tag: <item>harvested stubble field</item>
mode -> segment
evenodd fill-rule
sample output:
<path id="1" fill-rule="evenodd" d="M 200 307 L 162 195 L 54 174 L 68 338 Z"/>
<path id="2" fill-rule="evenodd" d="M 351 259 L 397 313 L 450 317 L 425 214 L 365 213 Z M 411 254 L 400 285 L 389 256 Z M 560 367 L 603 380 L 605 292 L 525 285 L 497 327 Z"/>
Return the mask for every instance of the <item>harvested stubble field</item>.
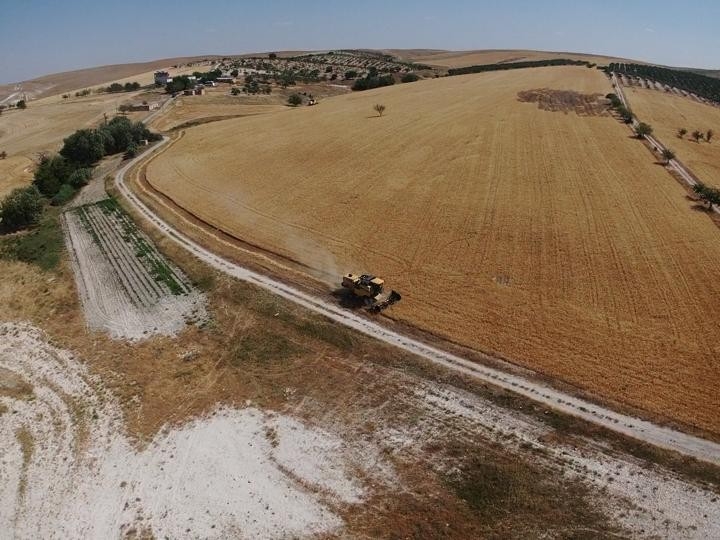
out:
<path id="1" fill-rule="evenodd" d="M 150 126 L 161 131 L 167 131 L 189 123 L 236 116 L 251 116 L 285 108 L 274 96 L 233 96 L 224 94 L 229 90 L 213 91 L 203 96 L 184 96 L 176 98 L 166 111 L 156 117 L 151 121 Z"/>
<path id="2" fill-rule="evenodd" d="M 641 121 L 651 124 L 655 133 L 663 144 L 673 149 L 681 161 L 686 165 L 705 183 L 720 187 L 720 108 L 700 103 L 691 99 L 674 95 L 665 92 L 629 87 L 625 87 L 625 93 L 633 110 Z M 710 143 L 703 141 L 697 143 L 689 135 L 696 130 L 706 133 L 709 128 L 716 134 Z M 682 140 L 676 136 L 680 128 L 688 129 L 688 133 Z"/>
<path id="3" fill-rule="evenodd" d="M 528 50 L 510 50 L 480 50 L 458 51 L 398 50 L 389 50 L 388 53 L 397 55 L 402 59 L 422 64 L 452 68 L 458 68 L 473 65 L 499 63 L 505 63 L 562 58 L 576 59 L 601 64 L 623 60 L 608 56 L 565 52 L 552 52 Z"/>
<path id="4" fill-rule="evenodd" d="M 21 155 L 16 155 L 0 160 L 0 199 L 15 188 L 25 186 L 31 181 L 33 176 L 34 162 L 28 157 Z"/>
<path id="5" fill-rule="evenodd" d="M 314 268 L 334 283 L 339 272 L 354 270 L 377 272 L 404 295 L 389 316 L 469 346 L 499 355 L 599 395 L 719 434 L 720 430 L 716 391 L 718 379 L 716 333 L 720 310 L 716 301 L 720 286 L 713 276 L 720 261 L 720 233 L 703 212 L 694 212 L 684 192 L 615 118 L 608 115 L 584 116 L 546 111 L 518 99 L 519 92 L 541 88 L 605 94 L 611 87 L 599 71 L 573 67 L 554 67 L 438 79 L 326 100 L 321 106 L 214 123 L 190 129 L 174 145 L 151 161 L 147 169 L 148 182 L 202 219 L 243 239 Z M 371 111 L 374 103 L 385 103 L 388 112 L 380 119 Z"/>

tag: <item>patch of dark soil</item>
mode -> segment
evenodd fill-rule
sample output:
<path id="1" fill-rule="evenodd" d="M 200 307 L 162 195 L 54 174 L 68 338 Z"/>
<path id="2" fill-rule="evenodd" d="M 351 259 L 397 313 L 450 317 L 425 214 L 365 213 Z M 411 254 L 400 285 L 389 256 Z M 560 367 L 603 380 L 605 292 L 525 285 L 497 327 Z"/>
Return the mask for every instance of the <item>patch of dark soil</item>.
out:
<path id="1" fill-rule="evenodd" d="M 603 95 L 598 93 L 592 94 L 585 94 L 571 90 L 558 90 L 546 88 L 542 88 L 518 92 L 518 100 L 522 102 L 533 103 L 537 103 L 539 109 L 555 112 L 574 112 L 580 116 L 598 116 L 607 114 L 610 107 L 610 103 Z"/>

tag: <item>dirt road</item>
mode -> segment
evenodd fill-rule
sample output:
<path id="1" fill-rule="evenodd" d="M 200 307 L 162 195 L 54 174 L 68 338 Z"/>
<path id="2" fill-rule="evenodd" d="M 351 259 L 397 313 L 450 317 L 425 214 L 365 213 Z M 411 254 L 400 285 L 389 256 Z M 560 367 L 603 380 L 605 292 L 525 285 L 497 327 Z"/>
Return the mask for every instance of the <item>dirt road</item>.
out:
<path id="1" fill-rule="evenodd" d="M 125 183 L 125 174 L 135 164 L 169 143 L 169 139 L 165 139 L 148 153 L 138 157 L 124 166 L 115 177 L 116 186 L 129 203 L 165 235 L 207 264 L 218 270 L 241 280 L 254 284 L 346 326 L 417 355 L 430 361 L 518 394 L 561 412 L 572 415 L 635 439 L 718 465 L 720 465 L 720 444 L 687 434 L 640 419 L 616 412 L 526 378 L 481 365 L 431 346 L 388 329 L 377 323 L 280 282 L 233 263 L 207 250 L 161 219 L 130 190 Z"/>
<path id="2" fill-rule="evenodd" d="M 668 166 L 679 175 L 691 187 L 696 185 L 698 181 L 696 176 L 680 162 L 676 159 L 672 159 L 668 161 Z M 618 96 L 622 103 L 628 110 L 632 110 L 622 88 L 622 84 L 618 79 L 615 73 L 612 73 L 611 78 Z M 644 136 L 656 149 L 660 155 L 667 147 L 660 142 L 657 138 L 650 135 Z M 634 127 L 639 123 L 637 119 L 633 119 L 632 127 Z M 720 208 L 714 206 L 713 209 L 720 214 Z"/>

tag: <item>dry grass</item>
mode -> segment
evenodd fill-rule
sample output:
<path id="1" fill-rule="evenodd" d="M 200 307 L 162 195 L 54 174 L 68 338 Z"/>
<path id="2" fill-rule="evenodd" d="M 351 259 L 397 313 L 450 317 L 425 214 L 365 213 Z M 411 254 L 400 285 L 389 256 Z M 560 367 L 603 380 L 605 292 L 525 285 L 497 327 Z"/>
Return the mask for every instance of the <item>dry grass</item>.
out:
<path id="1" fill-rule="evenodd" d="M 628 133 L 625 127 L 609 116 L 585 117 L 548 112 L 517 100 L 518 92 L 540 87 L 591 94 L 610 91 L 603 74 L 583 67 L 559 67 L 484 74 L 433 80 L 335 98 L 315 107 L 194 127 L 148 166 L 148 180 L 183 207 L 237 237 L 300 262 L 332 284 L 344 270 L 366 270 L 384 276 L 405 298 L 387 314 L 426 330 L 532 368 L 609 399 L 717 433 L 720 425 L 715 389 L 717 384 L 715 333 L 719 318 L 715 300 L 720 289 L 713 272 L 720 262 L 718 231 L 703 213 L 693 212 L 684 192 Z M 387 105 L 387 115 L 377 119 L 371 108 L 378 101 Z"/>
<path id="2" fill-rule="evenodd" d="M 692 170 L 703 182 L 720 188 L 720 108 L 696 102 L 690 99 L 659 91 L 630 87 L 624 89 L 633 110 L 641 120 L 650 124 L 662 143 L 673 149 L 680 160 Z M 697 143 L 689 135 L 697 129 L 704 133 L 711 128 L 715 134 L 711 143 L 703 142 Z M 680 128 L 688 129 L 688 133 L 682 140 L 676 136 Z"/>
<path id="3" fill-rule="evenodd" d="M 71 273 L 65 264 L 49 275 L 25 264 L 0 261 L 0 270 L 6 278 L 0 284 L 0 319 L 27 319 L 43 326 L 55 344 L 75 350 L 121 401 L 129 434 L 147 441 L 164 425 L 174 425 L 215 408 L 218 403 L 244 405 L 248 399 L 257 407 L 286 411 L 315 425 L 335 426 L 355 437 L 373 436 L 374 426 L 403 424 L 408 417 L 422 415 L 408 399 L 415 387 L 403 372 L 412 361 L 405 355 L 330 324 L 258 289 L 215 274 L 168 243 L 164 246 L 194 279 L 206 282 L 215 319 L 206 329 L 190 328 L 176 339 L 162 338 L 132 345 L 86 331 L 74 292 Z M 494 525 L 502 522 L 503 530 L 533 536 L 550 525 L 580 531 L 590 523 L 602 530 L 612 530 L 612 523 L 594 510 L 588 489 L 575 480 L 558 482 L 550 472 L 526 463 L 507 467 L 507 452 L 485 441 L 482 434 L 470 433 L 463 436 L 462 449 L 454 440 L 447 459 L 461 464 L 471 454 L 484 463 L 498 463 L 494 479 L 523 489 L 511 499 L 519 508 L 509 522 L 505 496 L 494 492 L 486 495 L 490 506 L 496 497 L 501 510 L 480 512 L 466 503 L 455 483 L 436 471 L 433 464 L 440 447 L 423 459 L 413 454 L 394 459 L 401 485 L 412 487 L 401 492 L 378 489 L 372 499 L 362 506 L 343 509 L 348 535 L 393 538 L 410 536 L 456 538 L 491 536 Z M 527 489 L 529 474 L 551 486 L 552 490 Z M 535 508 L 552 500 L 552 511 L 539 516 Z M 471 464 L 463 467 L 463 475 L 474 475 Z M 282 348 L 288 343 L 294 348 L 289 355 Z M 248 357 L 248 341 L 252 341 L 254 352 Z"/>
<path id="4" fill-rule="evenodd" d="M 31 102 L 26 110 L 6 110 L 0 117 L 0 145 L 10 156 L 18 154 L 29 156 L 42 151 L 56 151 L 61 147 L 63 139 L 78 129 L 93 127 L 103 119 L 103 114 L 114 115 L 119 104 L 138 93 L 120 93 L 116 94 L 102 94 L 64 100 L 55 97 Z"/>
<path id="5" fill-rule="evenodd" d="M 25 186 L 31 182 L 33 177 L 34 162 L 26 156 L 20 155 L 14 155 L 0 161 L 0 200 L 11 191 L 16 188 Z M 2 151 L 2 144 L 0 141 L 0 151 Z"/>

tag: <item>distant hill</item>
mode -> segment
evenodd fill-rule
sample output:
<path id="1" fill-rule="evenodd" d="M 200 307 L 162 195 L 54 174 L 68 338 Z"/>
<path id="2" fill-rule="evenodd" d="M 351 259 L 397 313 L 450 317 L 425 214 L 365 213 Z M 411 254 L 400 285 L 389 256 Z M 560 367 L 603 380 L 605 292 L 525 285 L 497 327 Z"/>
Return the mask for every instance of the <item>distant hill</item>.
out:
<path id="1" fill-rule="evenodd" d="M 235 55 L 214 55 L 168 58 L 145 62 L 109 65 L 51 74 L 17 83 L 0 85 L 0 103 L 11 97 L 17 99 L 19 93 L 25 93 L 29 99 L 36 99 L 112 82 L 176 65 L 180 65 L 230 56 L 255 56 L 268 53 L 246 53 Z M 442 69 L 458 68 L 473 65 L 564 58 L 581 60 L 603 64 L 611 62 L 620 62 L 647 63 L 636 60 L 586 53 L 513 49 L 498 49 L 455 51 L 432 49 L 375 49 L 376 51 L 395 56 L 402 60 L 430 65 Z M 675 68 L 702 74 L 708 76 L 720 78 L 720 70 L 713 70 L 689 68 Z M 281 57 L 293 56 L 317 51 L 275 51 Z"/>
<path id="2" fill-rule="evenodd" d="M 0 85 L 0 102 L 19 92 L 23 92 L 31 99 L 37 99 L 102 84 L 175 65 L 200 61 L 204 59 L 213 59 L 222 57 L 215 55 L 203 56 L 168 58 L 145 62 L 109 65 L 51 74 L 18 83 Z"/>

